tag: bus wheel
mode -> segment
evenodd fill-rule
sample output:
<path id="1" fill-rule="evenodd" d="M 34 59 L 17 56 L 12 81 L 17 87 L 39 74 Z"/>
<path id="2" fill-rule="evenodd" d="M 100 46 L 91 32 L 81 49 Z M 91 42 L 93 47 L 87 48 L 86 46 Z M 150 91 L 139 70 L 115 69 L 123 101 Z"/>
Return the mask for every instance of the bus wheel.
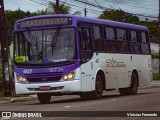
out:
<path id="1" fill-rule="evenodd" d="M 133 95 L 137 94 L 138 88 L 138 78 L 135 72 L 134 71 L 131 77 L 131 82 L 132 82 L 130 90 L 131 92 L 130 91 L 131 95 Z"/>
<path id="2" fill-rule="evenodd" d="M 131 78 L 131 87 L 127 88 L 119 88 L 119 91 L 121 95 L 133 95 L 137 94 L 138 88 L 138 78 L 135 72 L 133 72 Z"/>
<path id="3" fill-rule="evenodd" d="M 37 94 L 38 100 L 42 103 L 49 103 L 51 99 L 51 95 L 46 93 L 39 93 Z"/>
<path id="4" fill-rule="evenodd" d="M 93 98 L 97 99 L 102 97 L 103 90 L 103 86 L 102 77 L 101 79 L 100 75 L 97 74 L 96 78 L 95 87 L 95 91 L 92 92 L 92 94 Z"/>

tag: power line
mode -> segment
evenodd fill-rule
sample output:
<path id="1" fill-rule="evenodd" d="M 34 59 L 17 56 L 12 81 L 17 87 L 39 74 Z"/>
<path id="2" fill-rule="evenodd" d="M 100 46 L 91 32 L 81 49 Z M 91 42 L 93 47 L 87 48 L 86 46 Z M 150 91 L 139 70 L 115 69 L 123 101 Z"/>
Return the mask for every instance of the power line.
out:
<path id="1" fill-rule="evenodd" d="M 38 2 L 34 0 L 29 0 L 35 3 L 40 4 L 49 7 L 49 6 L 43 3 Z M 77 5 L 71 4 L 66 2 L 66 4 L 71 5 L 71 6 L 80 7 L 80 8 L 85 8 Z M 101 11 L 97 11 L 93 9 L 87 8 L 87 10 L 91 10 L 91 11 L 94 11 L 97 12 L 97 13 L 94 13 L 95 14 L 98 15 L 98 12 L 101 12 Z M 80 11 L 83 11 L 81 9 L 71 8 L 78 11 L 80 10 Z M 65 2 L 62 1 L 60 1 L 61 3 L 65 3 Z M 47 2 L 50 2 L 50 1 L 47 1 Z M 51 8 L 51 7 L 50 7 Z M 93 13 L 93 12 L 92 13 Z"/>
<path id="2" fill-rule="evenodd" d="M 150 6 L 157 7 L 159 6 L 154 5 L 142 4 L 138 3 L 138 4 L 134 2 L 121 1 L 119 0 L 118 1 L 116 0 L 116 2 L 126 3 L 131 4 L 139 5 L 143 6 L 147 6 L 152 7 Z"/>
<path id="3" fill-rule="evenodd" d="M 35 0 L 29 0 L 35 3 L 43 5 L 47 7 L 48 7 L 48 5 L 38 2 Z"/>
<path id="4" fill-rule="evenodd" d="M 80 0 L 73 0 L 84 4 L 86 4 L 93 7 L 103 10 L 107 10 L 108 8 L 105 7 L 100 5 L 100 4 L 95 5 L 95 4 L 88 2 Z M 153 18 L 157 18 L 157 17 L 149 15 L 145 15 L 132 13 L 128 13 L 131 14 L 141 17 Z M 29 0 L 38 4 L 39 4 L 49 7 L 48 5 L 38 2 L 34 0 Z M 73 4 L 72 4 L 74 6 L 78 6 Z M 74 9 L 76 8 L 71 8 Z M 68 2 L 67 4 L 69 4 Z M 79 10 L 78 8 L 77 10 Z M 111 8 L 110 10 L 112 10 Z M 95 12 L 94 14 L 96 14 Z M 49 1 L 48 0 L 48 2 L 49 2 Z M 62 2 L 62 1 L 61 0 L 61 2 Z M 81 6 L 81 8 L 82 8 L 82 7 Z M 100 11 L 99 10 L 99 12 L 100 12 Z"/>
<path id="5" fill-rule="evenodd" d="M 123 3 L 119 1 L 120 2 L 116 1 L 104 0 L 108 2 L 121 4 L 125 5 L 139 8 L 143 8 L 152 10 L 157 11 L 157 9 L 150 8 L 146 7 L 142 7 L 141 5 L 141 7 L 139 6 L 127 3 L 127 4 L 123 2 Z"/>
<path id="6" fill-rule="evenodd" d="M 100 8 L 101 9 L 105 10 L 109 9 L 105 7 L 100 5 L 96 5 L 92 3 L 89 2 L 85 3 L 84 1 L 80 0 L 74 0 L 76 1 L 87 4 L 88 5 Z M 145 15 L 132 13 L 126 12 L 130 14 L 131 14 L 142 17 L 154 18 L 158 18 L 157 17 L 148 15 Z M 112 10 L 111 8 L 110 10 Z"/>
<path id="7" fill-rule="evenodd" d="M 72 6 L 83 8 L 85 7 L 83 6 L 79 6 L 74 4 L 68 3 L 66 3 L 67 5 Z M 103 11 L 98 11 L 94 9 L 88 8 L 86 9 L 89 10 L 90 10 L 98 12 L 102 12 Z M 65 2 L 59 1 L 63 3 Z"/>

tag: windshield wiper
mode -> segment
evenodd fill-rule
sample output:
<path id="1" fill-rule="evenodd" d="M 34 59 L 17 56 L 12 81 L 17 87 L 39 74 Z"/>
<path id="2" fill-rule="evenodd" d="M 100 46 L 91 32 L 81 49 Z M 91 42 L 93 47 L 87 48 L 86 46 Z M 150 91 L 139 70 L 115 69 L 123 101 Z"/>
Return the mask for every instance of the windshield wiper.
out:
<path id="1" fill-rule="evenodd" d="M 33 46 L 36 46 L 37 41 L 29 29 L 26 29 L 30 39 Z"/>
<path id="2" fill-rule="evenodd" d="M 26 41 L 28 41 L 32 44 L 31 45 L 36 47 L 36 51 L 35 51 L 37 54 L 39 47 L 38 49 L 38 45 L 37 36 L 36 39 L 29 29 L 26 29 L 28 35 L 30 39 Z M 42 51 L 43 53 L 43 50 Z M 39 54 L 40 54 L 40 53 L 39 52 Z"/>
<path id="3" fill-rule="evenodd" d="M 52 48 L 52 57 L 53 55 L 53 47 L 55 47 L 58 39 L 61 28 L 59 25 L 58 28 L 55 33 L 53 37 L 51 46 Z"/>

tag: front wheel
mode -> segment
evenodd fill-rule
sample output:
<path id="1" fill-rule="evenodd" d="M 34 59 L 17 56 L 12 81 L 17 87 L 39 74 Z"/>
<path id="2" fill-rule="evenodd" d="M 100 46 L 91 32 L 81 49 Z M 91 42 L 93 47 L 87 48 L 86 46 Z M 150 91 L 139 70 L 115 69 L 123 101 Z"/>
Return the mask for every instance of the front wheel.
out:
<path id="1" fill-rule="evenodd" d="M 102 97 L 103 89 L 103 84 L 101 76 L 97 74 L 96 78 L 95 87 L 95 91 L 92 92 L 94 93 L 92 93 L 94 98 L 97 99 Z"/>
<path id="2" fill-rule="evenodd" d="M 49 103 L 51 99 L 51 95 L 47 93 L 39 93 L 37 94 L 38 100 L 42 103 Z"/>

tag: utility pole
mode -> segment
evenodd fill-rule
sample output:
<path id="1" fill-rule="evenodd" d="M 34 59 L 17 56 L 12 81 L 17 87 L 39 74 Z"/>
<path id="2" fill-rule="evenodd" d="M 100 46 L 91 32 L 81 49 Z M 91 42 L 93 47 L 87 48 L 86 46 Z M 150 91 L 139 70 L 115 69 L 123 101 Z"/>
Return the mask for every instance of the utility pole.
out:
<path id="1" fill-rule="evenodd" d="M 85 2 L 84 14 L 85 12 L 85 16 L 86 18 L 87 14 L 86 4 L 88 0 Z"/>
<path id="2" fill-rule="evenodd" d="M 10 74 L 9 59 L 8 60 L 9 55 L 8 53 L 9 49 L 8 38 L 7 33 L 6 22 L 4 8 L 4 4 L 3 0 L 0 0 L 0 38 L 1 50 L 2 66 L 3 82 L 3 93 L 5 96 L 10 95 L 12 95 L 12 91 L 13 93 L 12 88 L 13 88 L 12 79 Z"/>
<path id="3" fill-rule="evenodd" d="M 85 16 L 86 18 L 87 14 L 86 6 L 84 10 Z"/>
<path id="4" fill-rule="evenodd" d="M 159 76 L 160 74 L 160 0 L 159 1 L 159 10 L 158 23 L 158 35 L 159 39 L 158 37 L 159 41 L 158 39 L 159 43 L 159 58 L 158 56 L 159 60 Z"/>
<path id="5" fill-rule="evenodd" d="M 59 14 L 59 0 L 56 0 L 56 14 Z"/>

